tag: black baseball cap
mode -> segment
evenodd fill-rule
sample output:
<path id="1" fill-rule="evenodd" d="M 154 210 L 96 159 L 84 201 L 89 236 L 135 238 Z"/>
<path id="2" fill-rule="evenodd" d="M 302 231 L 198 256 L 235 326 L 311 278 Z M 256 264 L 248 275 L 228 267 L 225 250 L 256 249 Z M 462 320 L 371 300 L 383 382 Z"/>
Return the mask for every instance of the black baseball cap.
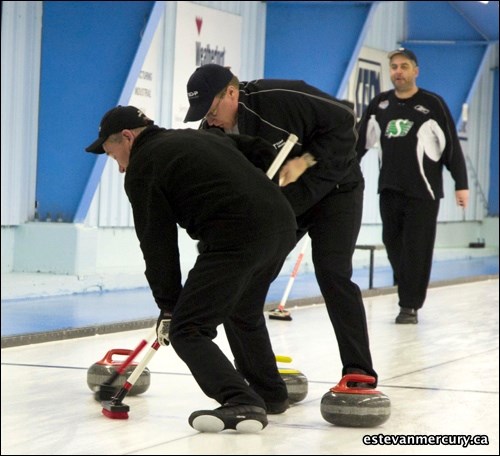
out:
<path id="1" fill-rule="evenodd" d="M 414 61 L 418 67 L 418 63 L 416 55 L 411 50 L 401 47 L 396 50 L 392 51 L 388 54 L 388 58 L 390 59 L 394 56 L 399 54 L 403 55 L 409 59 Z"/>
<path id="2" fill-rule="evenodd" d="M 106 113 L 103 117 L 100 124 L 98 138 L 84 150 L 97 154 L 104 154 L 105 152 L 102 147 L 103 144 L 110 135 L 120 132 L 125 129 L 131 129 L 154 124 L 154 121 L 150 119 L 139 109 L 133 106 L 117 106 Z"/>
<path id="3" fill-rule="evenodd" d="M 217 94 L 221 92 L 229 83 L 234 76 L 229 68 L 216 64 L 206 64 L 197 68 L 188 81 L 187 86 L 187 93 L 190 107 L 184 120 L 186 122 L 201 120 L 208 112 L 213 101 Z"/>

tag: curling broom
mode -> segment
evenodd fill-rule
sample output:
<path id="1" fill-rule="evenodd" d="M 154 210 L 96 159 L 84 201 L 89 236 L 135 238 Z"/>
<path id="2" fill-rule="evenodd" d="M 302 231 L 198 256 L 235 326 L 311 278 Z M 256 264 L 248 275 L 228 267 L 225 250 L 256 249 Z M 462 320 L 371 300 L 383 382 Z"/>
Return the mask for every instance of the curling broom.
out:
<path id="1" fill-rule="evenodd" d="M 292 319 L 290 312 L 285 310 L 285 305 L 299 269 L 303 258 L 307 249 L 309 242 L 310 238 L 306 235 L 301 248 L 293 270 L 279 305 L 277 308 L 269 312 L 269 318 L 272 319 L 291 321 Z"/>

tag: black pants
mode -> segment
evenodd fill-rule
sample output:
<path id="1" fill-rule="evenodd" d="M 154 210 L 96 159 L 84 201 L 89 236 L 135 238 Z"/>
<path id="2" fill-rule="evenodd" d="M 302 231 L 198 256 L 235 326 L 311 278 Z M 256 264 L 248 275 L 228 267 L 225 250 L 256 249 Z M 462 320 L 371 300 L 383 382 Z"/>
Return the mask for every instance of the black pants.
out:
<path id="1" fill-rule="evenodd" d="M 214 249 L 205 244 L 186 280 L 180 297 L 174 310 L 170 330 L 170 340 L 175 351 L 186 364 L 203 392 L 220 403 L 248 404 L 265 407 L 265 402 L 276 402 L 285 400 L 288 396 L 286 386 L 278 371 L 275 355 L 272 349 L 263 310 L 270 284 L 278 274 L 287 255 L 294 247 L 296 238 L 294 230 L 256 241 L 243 243 L 230 247 Z M 213 340 L 217 334 L 217 326 L 223 324 L 239 373 Z"/>
<path id="2" fill-rule="evenodd" d="M 426 200 L 406 197 L 401 193 L 385 190 L 380 195 L 380 210 L 383 226 L 383 240 L 394 275 L 395 281 L 398 287 L 399 305 L 406 308 L 419 309 L 423 306 L 425 300 L 431 272 L 434 246 L 436 234 L 437 218 L 439 210 L 440 200 Z"/>
<path id="3" fill-rule="evenodd" d="M 377 374 L 373 369 L 365 311 L 360 289 L 352 280 L 352 259 L 361 224 L 363 201 L 364 182 L 343 185 L 330 193 L 318 203 L 297 219 L 300 237 L 308 232 L 311 239 L 312 256 L 316 277 L 325 302 L 329 317 L 334 329 L 343 366 L 342 375 L 350 368 L 362 369 L 377 379 Z"/>

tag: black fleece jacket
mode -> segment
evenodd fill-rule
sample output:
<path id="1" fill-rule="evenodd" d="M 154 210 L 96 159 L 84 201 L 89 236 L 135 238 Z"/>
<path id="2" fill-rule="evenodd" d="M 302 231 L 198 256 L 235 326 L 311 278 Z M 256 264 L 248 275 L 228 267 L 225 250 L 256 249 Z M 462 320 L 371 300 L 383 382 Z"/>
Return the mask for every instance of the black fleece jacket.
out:
<path id="1" fill-rule="evenodd" d="M 355 114 L 345 103 L 300 80 L 283 80 L 263 79 L 249 82 L 241 82 L 239 90 L 238 125 L 239 133 L 263 138 L 271 143 L 277 148 L 281 147 L 291 133 L 297 135 L 299 139 L 298 144 L 291 153 L 289 159 L 310 152 L 317 161 L 316 165 L 310 168 L 295 182 L 281 189 L 292 205 L 297 216 L 313 206 L 338 186 L 362 181 L 363 177 L 356 156 L 355 145 L 357 137 Z M 199 127 L 205 129 L 211 128 L 204 120 Z"/>
<path id="2" fill-rule="evenodd" d="M 146 265 L 146 276 L 157 304 L 163 310 L 172 311 L 182 289 L 177 230 L 177 224 L 185 229 L 192 238 L 214 248 L 229 248 L 234 245 L 296 229 L 295 218 L 292 209 L 277 185 L 247 159 L 241 149 L 251 158 L 261 160 L 266 169 L 274 156 L 274 148 L 260 139 L 239 136 L 232 138 L 226 135 L 196 130 L 166 130 L 154 125 L 144 130 L 134 141 L 125 178 L 125 190 L 133 209 L 135 228 Z"/>

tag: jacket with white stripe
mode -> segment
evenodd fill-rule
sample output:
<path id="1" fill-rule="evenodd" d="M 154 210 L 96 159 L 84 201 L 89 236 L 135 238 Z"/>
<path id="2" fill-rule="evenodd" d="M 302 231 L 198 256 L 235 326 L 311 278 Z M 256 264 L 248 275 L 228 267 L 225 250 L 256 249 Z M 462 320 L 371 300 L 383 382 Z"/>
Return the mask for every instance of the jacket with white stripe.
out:
<path id="1" fill-rule="evenodd" d="M 345 103 L 299 80 L 282 80 L 264 79 L 240 83 L 238 117 L 238 129 L 240 134 L 262 137 L 274 145 L 277 149 L 281 147 L 292 132 L 300 139 L 288 158 L 296 157 L 306 152 L 311 153 L 317 161 L 316 165 L 308 168 L 300 178 L 282 189 L 298 216 L 313 206 L 331 191 L 342 191 L 343 186 L 346 190 L 355 184 L 364 181 L 356 156 L 355 145 L 357 137 L 355 114 Z M 205 120 L 199 128 L 210 128 Z"/>
<path id="2" fill-rule="evenodd" d="M 399 192 L 409 197 L 437 200 L 444 197 L 442 171 L 444 166 L 449 170 L 454 181 L 456 190 L 463 190 L 468 188 L 467 170 L 463 153 L 460 145 L 455 126 L 448 108 L 443 99 L 436 94 L 419 88 L 418 93 L 407 99 L 397 99 L 394 89 L 379 94 L 371 101 L 359 124 L 358 156 L 360 161 L 369 148 L 378 149 L 380 170 L 378 192 L 388 189 Z"/>

